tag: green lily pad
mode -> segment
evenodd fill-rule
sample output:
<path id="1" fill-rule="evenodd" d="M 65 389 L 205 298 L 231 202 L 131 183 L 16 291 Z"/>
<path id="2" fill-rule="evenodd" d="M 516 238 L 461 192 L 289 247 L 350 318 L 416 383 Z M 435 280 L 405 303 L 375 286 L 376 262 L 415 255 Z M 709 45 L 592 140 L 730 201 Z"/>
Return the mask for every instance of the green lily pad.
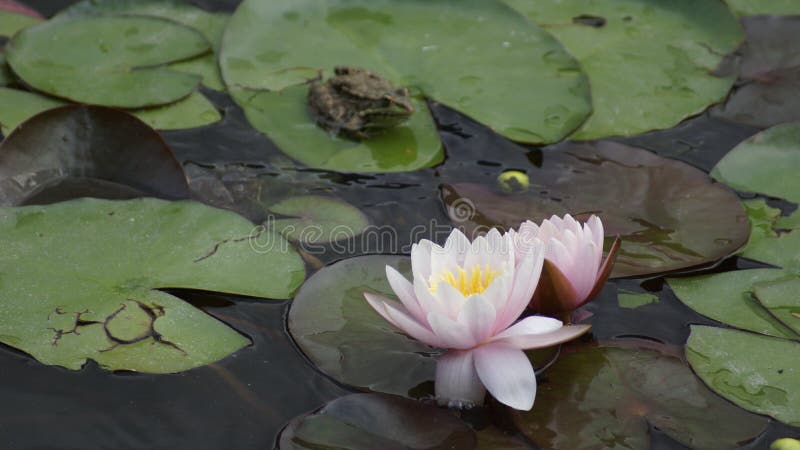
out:
<path id="1" fill-rule="evenodd" d="M 796 335 L 767 311 L 752 297 L 753 284 L 782 280 L 796 276 L 777 269 L 752 269 L 692 277 L 667 279 L 668 283 L 679 300 L 702 315 L 735 327 L 763 334 L 785 338 L 792 338 Z"/>
<path id="2" fill-rule="evenodd" d="M 650 304 L 655 303 L 659 301 L 659 297 L 656 295 L 648 293 L 635 293 L 620 291 L 617 295 L 617 301 L 620 307 L 623 308 L 633 309 Z"/>
<path id="3" fill-rule="evenodd" d="M 755 15 L 800 15 L 800 3 L 796 0 L 726 0 L 727 5 L 732 9 L 734 13 L 740 16 Z"/>
<path id="4" fill-rule="evenodd" d="M 582 140 L 611 136 L 629 136 L 652 130 L 672 127 L 687 117 L 701 112 L 709 106 L 724 99 L 735 80 L 735 76 L 717 77 L 710 73 L 723 61 L 723 56 L 735 50 L 744 37 L 737 20 L 722 2 L 715 0 L 585 0 L 565 2 L 558 0 L 503 0 L 554 35 L 580 63 L 590 80 L 594 113 L 571 138 Z"/>
<path id="5" fill-rule="evenodd" d="M 591 110 L 587 80 L 576 62 L 555 39 L 500 2 L 489 0 L 368 0 L 319 2 L 311 0 L 279 0 L 273 1 L 245 0 L 232 17 L 224 37 L 220 61 L 224 80 L 229 88 L 279 91 L 302 84 L 340 65 L 363 67 L 429 98 L 447 105 L 485 124 L 510 139 L 535 143 L 558 141 L 578 127 Z"/>
<path id="6" fill-rule="evenodd" d="M 796 334 L 796 338 L 800 339 L 800 277 L 786 280 L 767 283 L 761 283 L 754 286 L 754 294 L 758 301 L 774 315 L 782 323 L 793 330 Z"/>
<path id="7" fill-rule="evenodd" d="M 711 171 L 711 176 L 739 190 L 755 192 L 786 199 L 795 203 L 800 203 L 800 177 L 796 176 L 800 168 L 800 123 L 779 125 L 759 133 L 731 150 Z"/>
<path id="8" fill-rule="evenodd" d="M 83 0 L 61 11 L 57 17 L 72 17 L 90 15 L 140 15 L 157 17 L 172 20 L 200 31 L 213 46 L 214 53 L 170 64 L 169 68 L 180 72 L 193 73 L 202 76 L 204 85 L 212 89 L 223 91 L 224 87 L 216 60 L 216 56 L 229 15 L 222 13 L 210 13 L 185 2 L 174 0 Z"/>
<path id="9" fill-rule="evenodd" d="M 800 210 L 796 210 L 795 212 L 788 216 L 778 218 L 775 224 L 776 228 L 783 229 L 789 229 L 791 230 L 796 229 L 800 229 Z"/>
<path id="10" fill-rule="evenodd" d="M 442 198 L 452 221 L 470 232 L 485 227 L 517 228 L 525 220 L 540 221 L 554 214 L 561 215 L 568 213 L 581 219 L 588 219 L 590 214 L 596 214 L 602 219 L 607 237 L 620 236 L 623 241 L 611 276 L 617 277 L 660 273 L 710 263 L 732 254 L 746 242 L 749 229 L 744 211 L 736 194 L 722 184 L 715 183 L 703 172 L 685 163 L 660 157 L 644 150 L 612 142 L 601 141 L 594 143 L 568 143 L 541 150 L 541 163 L 527 168 L 531 183 L 529 191 L 518 194 L 507 194 L 495 187 L 466 183 L 446 185 L 442 188 Z"/>
<path id="11" fill-rule="evenodd" d="M 253 127 L 263 132 L 289 156 L 310 167 L 343 172 L 389 172 L 408 171 L 436 165 L 442 162 L 444 157 L 436 126 L 424 101 L 412 98 L 416 110 L 408 122 L 373 138 L 360 142 L 331 136 L 310 119 L 306 106 L 307 85 L 290 87 L 278 92 L 260 91 L 230 90 L 237 102 L 244 110 Z"/>
<path id="12" fill-rule="evenodd" d="M 767 415 L 793 426 L 800 426 L 800 411 L 797 407 L 800 403 L 800 342 L 758 335 L 736 330 L 696 325 L 691 327 L 691 332 L 686 348 L 686 357 L 696 374 L 718 394 L 747 410 Z"/>
<path id="13" fill-rule="evenodd" d="M 71 105 L 50 110 L 33 117 L 0 143 L 0 205 L 8 206 L 20 204 L 32 196 L 40 196 L 47 191 L 65 190 L 62 181 L 68 178 L 88 178 L 128 186 L 134 190 L 147 194 L 170 199 L 189 198 L 189 188 L 180 164 L 161 137 L 145 124 L 125 112 L 104 107 Z M 96 182 L 90 184 L 86 195 L 105 197 Z M 119 189 L 110 190 L 112 198 L 118 198 Z M 79 197 L 82 192 L 69 189 Z"/>
<path id="14" fill-rule="evenodd" d="M 171 104 L 158 107 L 128 111 L 150 126 L 160 130 L 169 130 L 190 128 L 202 126 L 218 122 L 222 117 L 218 110 L 200 92 L 194 92 L 188 97 Z M 68 104 L 56 98 L 38 93 L 7 88 L 0 88 L 0 129 L 6 135 L 21 123 L 41 112 L 60 106 Z"/>
<path id="15" fill-rule="evenodd" d="M 293 300 L 288 317 L 288 330 L 301 349 L 320 370 L 338 381 L 361 389 L 413 397 L 431 394 L 424 386 L 434 379 L 436 350 L 408 337 L 390 324 L 373 310 L 362 296 L 366 290 L 395 298 L 386 278 L 385 265 L 391 265 L 406 276 L 411 276 L 410 258 L 405 256 L 371 255 L 346 259 L 320 270 L 305 282 Z"/>
<path id="16" fill-rule="evenodd" d="M 170 202 L 154 199 L 119 201 L 80 199 L 46 206 L 31 206 L 0 209 L 0 246 L 5 250 L 0 256 L 0 341 L 28 353 L 43 363 L 78 369 L 90 358 L 109 370 L 129 370 L 156 373 L 179 372 L 215 361 L 247 345 L 249 340 L 188 304 L 156 288 L 188 288 L 273 298 L 289 298 L 305 276 L 302 259 L 277 235 L 270 236 L 278 244 L 275 250 L 255 252 L 251 246 L 254 225 L 234 213 L 193 202 Z"/>
<path id="17" fill-rule="evenodd" d="M 285 218 L 270 219 L 273 229 L 291 241 L 307 243 L 320 243 L 333 242 L 352 238 L 362 233 L 370 224 L 369 220 L 360 210 L 345 202 L 334 198 L 310 195 L 306 196 L 291 197 L 274 204 L 267 209 L 272 213 L 291 217 Z"/>
<path id="18" fill-rule="evenodd" d="M 682 444 L 691 448 L 714 449 L 733 449 L 754 438 L 766 428 L 768 421 L 764 418 L 742 411 L 717 396 L 701 383 L 673 350 L 661 345 L 651 343 L 639 348 L 635 344 L 622 342 L 585 348 L 561 356 L 540 381 L 534 408 L 529 412 L 513 411 L 514 422 L 523 433 L 544 448 L 589 450 L 596 449 L 651 449 L 648 424 L 652 425 Z"/>
<path id="19" fill-rule="evenodd" d="M 729 121 L 765 128 L 784 123 L 800 120 L 800 105 L 793 100 L 800 91 L 800 44 L 797 37 L 800 33 L 800 18 L 793 16 L 789 17 L 773 16 L 756 16 L 743 18 L 742 23 L 747 35 L 747 39 L 741 50 L 741 71 L 737 87 L 723 105 L 712 109 L 712 114 Z"/>
<path id="20" fill-rule="evenodd" d="M 447 410 L 398 397 L 376 394 L 353 394 L 333 400 L 318 411 L 292 420 L 282 433 L 277 447 L 282 450 L 360 449 L 469 449 L 476 447 L 476 438 L 471 429 Z"/>
<path id="21" fill-rule="evenodd" d="M 4 86 L 13 82 L 14 82 L 15 78 L 13 74 L 7 64 L 5 54 L 0 50 L 0 86 Z"/>
<path id="22" fill-rule="evenodd" d="M 54 96 L 80 102 L 127 108 L 150 107 L 174 102 L 191 94 L 200 82 L 199 76 L 172 71 L 161 66 L 165 64 L 205 54 L 210 50 L 210 45 L 203 35 L 195 30 L 168 20 L 141 16 L 88 16 L 53 20 L 23 30 L 12 38 L 6 49 L 8 62 L 16 74 L 30 86 Z"/>
<path id="23" fill-rule="evenodd" d="M 42 19 L 26 14 L 5 9 L 1 3 L 0 5 L 0 36 L 11 37 L 20 30 L 36 24 L 42 21 Z"/>
<path id="24" fill-rule="evenodd" d="M 748 243 L 739 253 L 743 257 L 767 263 L 800 273 L 800 233 L 792 231 L 798 224 L 792 223 L 797 219 L 793 216 L 782 218 L 779 209 L 769 207 L 763 199 L 757 199 L 744 202 L 751 226 L 751 233 Z M 777 232 L 774 228 L 782 229 Z"/>

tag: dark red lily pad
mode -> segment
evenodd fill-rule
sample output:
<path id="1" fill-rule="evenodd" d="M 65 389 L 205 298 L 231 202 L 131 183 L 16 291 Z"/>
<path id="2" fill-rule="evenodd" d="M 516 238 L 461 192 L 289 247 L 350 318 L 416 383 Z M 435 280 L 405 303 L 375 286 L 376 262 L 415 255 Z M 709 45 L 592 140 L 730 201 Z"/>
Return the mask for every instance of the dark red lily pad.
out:
<path id="1" fill-rule="evenodd" d="M 599 141 L 592 143 L 567 143 L 541 151 L 541 162 L 527 169 L 531 182 L 529 190 L 521 194 L 505 194 L 498 187 L 468 183 L 442 186 L 442 199 L 452 220 L 468 232 L 479 232 L 489 227 L 516 228 L 526 219 L 538 222 L 553 215 L 571 214 L 579 219 L 587 219 L 592 213 L 602 218 L 609 247 L 616 234 L 623 238 L 612 276 L 617 277 L 662 273 L 710 263 L 733 253 L 746 243 L 749 233 L 748 220 L 736 194 L 726 186 L 712 181 L 707 174 L 685 163 L 663 158 L 644 150 L 613 142 Z"/>
<path id="2" fill-rule="evenodd" d="M 535 405 L 530 412 L 512 411 L 515 423 L 523 433 L 544 448 L 569 449 L 651 449 L 647 428 L 651 425 L 688 447 L 708 450 L 736 448 L 758 436 L 767 427 L 768 419 L 740 409 L 717 396 L 704 385 L 681 360 L 678 349 L 646 341 L 631 340 L 613 342 L 597 347 L 582 347 L 571 353 L 565 354 L 540 378 Z"/>
<path id="3" fill-rule="evenodd" d="M 14 205 L 26 203 L 46 203 L 86 196 L 111 199 L 129 198 L 143 195 L 172 199 L 189 198 L 189 190 L 187 181 L 180 164 L 158 133 L 135 117 L 119 110 L 95 106 L 70 105 L 43 112 L 25 122 L 0 143 L 0 205 Z"/>
<path id="4" fill-rule="evenodd" d="M 277 447 L 282 450 L 357 449 L 385 449 L 389 450 L 412 449 L 471 449 L 476 447 L 476 436 L 470 428 L 447 410 L 398 397 L 376 394 L 354 394 L 334 400 L 318 411 L 292 420 L 282 433 Z"/>
<path id="5" fill-rule="evenodd" d="M 23 14 L 36 18 L 42 19 L 43 17 L 41 14 L 25 5 L 13 0 L 0 0 L 0 10 L 3 10 L 16 13 Z"/>
<path id="6" fill-rule="evenodd" d="M 747 34 L 747 40 L 742 49 L 741 70 L 737 88 L 725 104 L 713 110 L 713 114 L 724 119 L 739 123 L 762 127 L 768 127 L 782 123 L 800 120 L 800 102 L 796 101 L 800 91 L 800 16 L 763 16 L 742 17 L 742 23 Z"/>

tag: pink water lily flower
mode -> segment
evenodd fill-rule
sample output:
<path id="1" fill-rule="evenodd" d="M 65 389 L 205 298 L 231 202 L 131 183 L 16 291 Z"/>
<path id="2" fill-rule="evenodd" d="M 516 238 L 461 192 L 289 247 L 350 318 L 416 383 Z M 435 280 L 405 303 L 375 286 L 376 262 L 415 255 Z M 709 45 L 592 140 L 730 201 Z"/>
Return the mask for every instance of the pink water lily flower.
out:
<path id="1" fill-rule="evenodd" d="M 400 303 L 372 293 L 364 293 L 369 304 L 390 323 L 410 336 L 426 344 L 447 350 L 437 361 L 435 388 L 438 403 L 454 407 L 468 407 L 482 403 L 487 389 L 497 400 L 516 409 L 529 410 L 533 405 L 536 392 L 536 382 L 533 367 L 522 350 L 553 346 L 581 335 L 589 329 L 588 325 L 562 327 L 561 321 L 549 317 L 533 316 L 517 321 L 529 302 L 539 281 L 544 255 L 544 245 L 536 240 L 529 242 L 525 249 L 516 249 L 512 233 L 501 234 L 494 228 L 484 237 L 478 237 L 471 243 L 459 230 L 453 230 L 443 248 L 425 239 L 411 247 L 413 284 L 391 267 L 386 267 L 387 278 Z"/>
<path id="2" fill-rule="evenodd" d="M 596 296 L 602 288 L 611 272 L 620 242 L 617 237 L 604 262 L 603 255 L 604 229 L 601 220 L 594 214 L 582 225 L 568 214 L 562 218 L 554 215 L 549 220 L 545 219 L 540 226 L 530 221 L 523 222 L 517 233 L 513 233 L 516 246 L 521 252 L 528 246 L 537 246 L 539 241 L 545 244 L 545 260 L 539 286 L 530 304 L 536 311 L 542 314 L 568 317 L 568 313 L 582 306 Z M 523 252 L 518 257 L 523 257 Z"/>

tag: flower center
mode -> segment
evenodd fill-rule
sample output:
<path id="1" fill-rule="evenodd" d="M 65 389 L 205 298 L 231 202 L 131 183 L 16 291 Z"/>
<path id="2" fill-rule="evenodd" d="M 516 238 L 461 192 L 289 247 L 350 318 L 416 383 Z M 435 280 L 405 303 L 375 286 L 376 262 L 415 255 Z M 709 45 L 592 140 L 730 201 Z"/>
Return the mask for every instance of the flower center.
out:
<path id="1" fill-rule="evenodd" d="M 487 263 L 483 268 L 479 265 L 475 265 L 468 271 L 461 267 L 457 267 L 455 275 L 452 271 L 447 270 L 431 276 L 429 282 L 429 289 L 433 294 L 437 290 L 439 283 L 445 283 L 451 285 L 459 291 L 466 297 L 484 292 L 495 278 L 500 274 L 500 271 L 492 270 Z"/>

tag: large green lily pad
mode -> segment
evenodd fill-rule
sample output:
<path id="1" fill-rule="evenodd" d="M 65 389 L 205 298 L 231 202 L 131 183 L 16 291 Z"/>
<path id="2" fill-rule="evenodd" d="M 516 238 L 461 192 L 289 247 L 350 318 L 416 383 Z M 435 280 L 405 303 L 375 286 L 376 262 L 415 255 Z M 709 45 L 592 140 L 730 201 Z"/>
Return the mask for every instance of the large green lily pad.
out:
<path id="1" fill-rule="evenodd" d="M 711 171 L 711 176 L 739 190 L 760 193 L 789 200 L 800 204 L 800 177 L 796 176 L 800 169 L 800 123 L 792 123 L 779 125 L 759 133 L 731 150 Z"/>
<path id="2" fill-rule="evenodd" d="M 43 19 L 32 16 L 32 15 L 6 9 L 0 3 L 0 36 L 11 37 L 20 30 L 38 23 Z"/>
<path id="3" fill-rule="evenodd" d="M 736 408 L 718 397 L 700 382 L 671 348 L 651 343 L 640 347 L 624 342 L 580 349 L 561 356 L 539 382 L 535 407 L 529 412 L 513 411 L 514 422 L 522 432 L 544 448 L 565 449 L 651 449 L 648 424 L 653 425 L 677 441 L 691 448 L 714 449 L 734 449 L 761 433 L 767 425 L 767 420 Z"/>
<path id="4" fill-rule="evenodd" d="M 34 195 L 41 195 L 44 190 L 64 189 L 57 184 L 68 178 L 89 178 L 128 186 L 143 193 L 170 199 L 189 198 L 189 188 L 180 164 L 162 138 L 153 130 L 136 118 L 122 111 L 103 107 L 71 105 L 49 110 L 34 117 L 0 143 L 0 205 L 9 206 L 19 204 Z M 97 184 L 89 185 L 91 196 L 103 195 L 95 189 Z"/>
<path id="5" fill-rule="evenodd" d="M 390 324 L 373 310 L 362 296 L 366 290 L 395 298 L 386 278 L 385 266 L 390 264 L 406 276 L 411 275 L 410 258 L 405 256 L 371 255 L 346 259 L 324 268 L 312 276 L 299 290 L 289 310 L 288 327 L 292 336 L 302 350 L 320 370 L 338 381 L 361 389 L 413 397 L 431 394 L 422 385 L 434 379 L 436 350 L 408 337 Z"/>
<path id="6" fill-rule="evenodd" d="M 334 137 L 319 127 L 311 120 L 306 107 L 307 85 L 287 87 L 279 92 L 245 90 L 232 88 L 231 93 L 242 108 L 253 126 L 263 132 L 289 156 L 310 167 L 343 172 L 389 172 L 408 171 L 436 165 L 442 162 L 444 157 L 436 126 L 424 101 L 412 98 L 416 111 L 407 123 L 367 140 L 360 142 Z"/>
<path id="7" fill-rule="evenodd" d="M 798 215 L 782 217 L 779 209 L 769 207 L 763 199 L 755 199 L 744 202 L 751 226 L 751 234 L 747 244 L 739 253 L 741 256 L 781 267 L 785 269 L 800 273 L 800 233 L 794 230 L 800 229 L 800 223 L 796 223 Z"/>
<path id="8" fill-rule="evenodd" d="M 725 0 L 733 12 L 740 16 L 753 15 L 800 15 L 800 3 L 796 0 Z"/>
<path id="9" fill-rule="evenodd" d="M 769 415 L 792 426 L 800 426 L 800 410 L 797 406 L 800 402 L 800 342 L 758 335 L 737 330 L 695 325 L 691 327 L 691 332 L 686 348 L 686 357 L 695 372 L 706 384 L 722 396 L 745 409 L 755 412 Z"/>
<path id="10" fill-rule="evenodd" d="M 683 162 L 662 158 L 644 150 L 612 142 L 601 141 L 594 143 L 570 143 L 542 150 L 541 164 L 526 168 L 532 184 L 528 191 L 520 194 L 507 194 L 494 187 L 465 183 L 444 186 L 442 190 L 443 201 L 452 220 L 470 230 L 494 226 L 517 228 L 525 219 L 539 222 L 553 214 L 562 215 L 568 213 L 583 219 L 594 213 L 601 218 L 608 238 L 620 234 L 622 241 L 612 276 L 618 277 L 659 273 L 710 263 L 732 254 L 746 242 L 749 231 L 746 216 L 737 196 L 723 184 L 715 183 L 703 172 Z M 458 206 L 467 206 L 464 212 Z"/>
<path id="11" fill-rule="evenodd" d="M 476 447 L 476 437 L 470 428 L 447 410 L 415 401 L 392 396 L 376 394 L 353 394 L 334 400 L 318 411 L 295 419 L 284 429 L 279 440 L 278 449 L 285 450 L 356 449 L 471 449 Z"/>
<path id="12" fill-rule="evenodd" d="M 177 71 L 202 75 L 204 85 L 214 90 L 225 90 L 216 60 L 216 56 L 229 15 L 222 13 L 211 13 L 185 2 L 177 0 L 83 0 L 59 12 L 58 17 L 72 17 L 84 15 L 140 15 L 157 17 L 172 20 L 200 31 L 213 46 L 213 53 L 188 60 L 169 64 L 170 68 Z"/>
<path id="13" fill-rule="evenodd" d="M 21 123 L 38 114 L 44 111 L 65 105 L 64 101 L 36 93 L 2 87 L 0 90 L 0 130 L 6 136 Z"/>
<path id="14" fill-rule="evenodd" d="M 341 0 L 325 2 L 313 0 L 245 0 L 232 17 L 224 37 L 220 61 L 224 80 L 229 88 L 278 91 L 303 84 L 322 73 L 331 74 L 333 67 L 343 65 L 364 67 L 400 85 L 447 105 L 489 126 L 499 133 L 514 140 L 537 143 L 558 141 L 578 127 L 590 111 L 588 83 L 579 66 L 555 39 L 500 2 L 492 0 Z"/>
<path id="15" fill-rule="evenodd" d="M 566 2 L 558 0 L 503 0 L 560 40 L 570 53 L 579 60 L 591 83 L 593 114 L 572 139 L 592 139 L 609 136 L 632 135 L 655 129 L 670 128 L 689 116 L 699 113 L 715 102 L 723 101 L 736 76 L 717 77 L 711 73 L 722 61 L 724 55 L 736 49 L 743 37 L 738 21 L 720 0 L 582 0 Z"/>
<path id="16" fill-rule="evenodd" d="M 345 202 L 334 198 L 313 195 L 305 196 L 290 197 L 272 205 L 268 208 L 271 213 L 288 217 L 282 218 L 271 218 L 271 227 L 291 241 L 307 243 L 324 243 L 350 239 L 362 233 L 370 224 L 369 220 L 360 210 Z"/>
<path id="17" fill-rule="evenodd" d="M 668 279 L 669 285 L 680 300 L 692 309 L 705 316 L 735 327 L 777 337 L 792 338 L 796 335 L 766 310 L 752 295 L 753 286 L 759 283 L 771 282 L 797 277 L 784 271 L 775 269 L 752 269 L 691 277 Z"/>
<path id="18" fill-rule="evenodd" d="M 796 339 L 800 339 L 800 278 L 791 278 L 791 279 L 767 283 L 762 283 L 754 286 L 754 294 L 757 299 L 763 306 L 769 310 L 772 315 L 788 327 L 794 331 Z"/>
<path id="19" fill-rule="evenodd" d="M 8 62 L 16 74 L 30 86 L 54 96 L 80 102 L 128 108 L 156 106 L 174 102 L 191 94 L 200 82 L 200 76 L 172 71 L 163 67 L 167 63 L 190 58 L 207 53 L 212 48 L 202 34 L 195 30 L 168 20 L 141 16 L 89 16 L 67 19 L 55 19 L 23 30 L 12 38 L 6 49 Z"/>
<path id="20" fill-rule="evenodd" d="M 712 114 L 727 120 L 764 128 L 787 122 L 800 121 L 800 105 L 794 100 L 800 92 L 800 43 L 797 37 L 800 33 L 800 17 L 761 16 L 743 18 L 742 23 L 746 31 L 747 39 L 741 50 L 741 68 L 738 86 L 722 106 L 712 109 Z"/>
<path id="21" fill-rule="evenodd" d="M 215 361 L 247 345 L 248 339 L 173 296 L 153 289 L 162 288 L 188 288 L 273 298 L 289 298 L 304 278 L 304 266 L 298 254 L 289 247 L 278 245 L 275 250 L 255 252 L 251 245 L 253 224 L 233 213 L 192 202 L 170 202 L 154 199 L 119 201 L 82 199 L 45 206 L 31 206 L 0 209 L 0 245 L 4 250 L 0 256 L 0 341 L 28 353 L 43 363 L 78 369 L 90 358 L 109 370 L 121 369 L 157 373 L 178 372 Z M 282 242 L 282 237 L 274 235 L 270 238 Z"/>

